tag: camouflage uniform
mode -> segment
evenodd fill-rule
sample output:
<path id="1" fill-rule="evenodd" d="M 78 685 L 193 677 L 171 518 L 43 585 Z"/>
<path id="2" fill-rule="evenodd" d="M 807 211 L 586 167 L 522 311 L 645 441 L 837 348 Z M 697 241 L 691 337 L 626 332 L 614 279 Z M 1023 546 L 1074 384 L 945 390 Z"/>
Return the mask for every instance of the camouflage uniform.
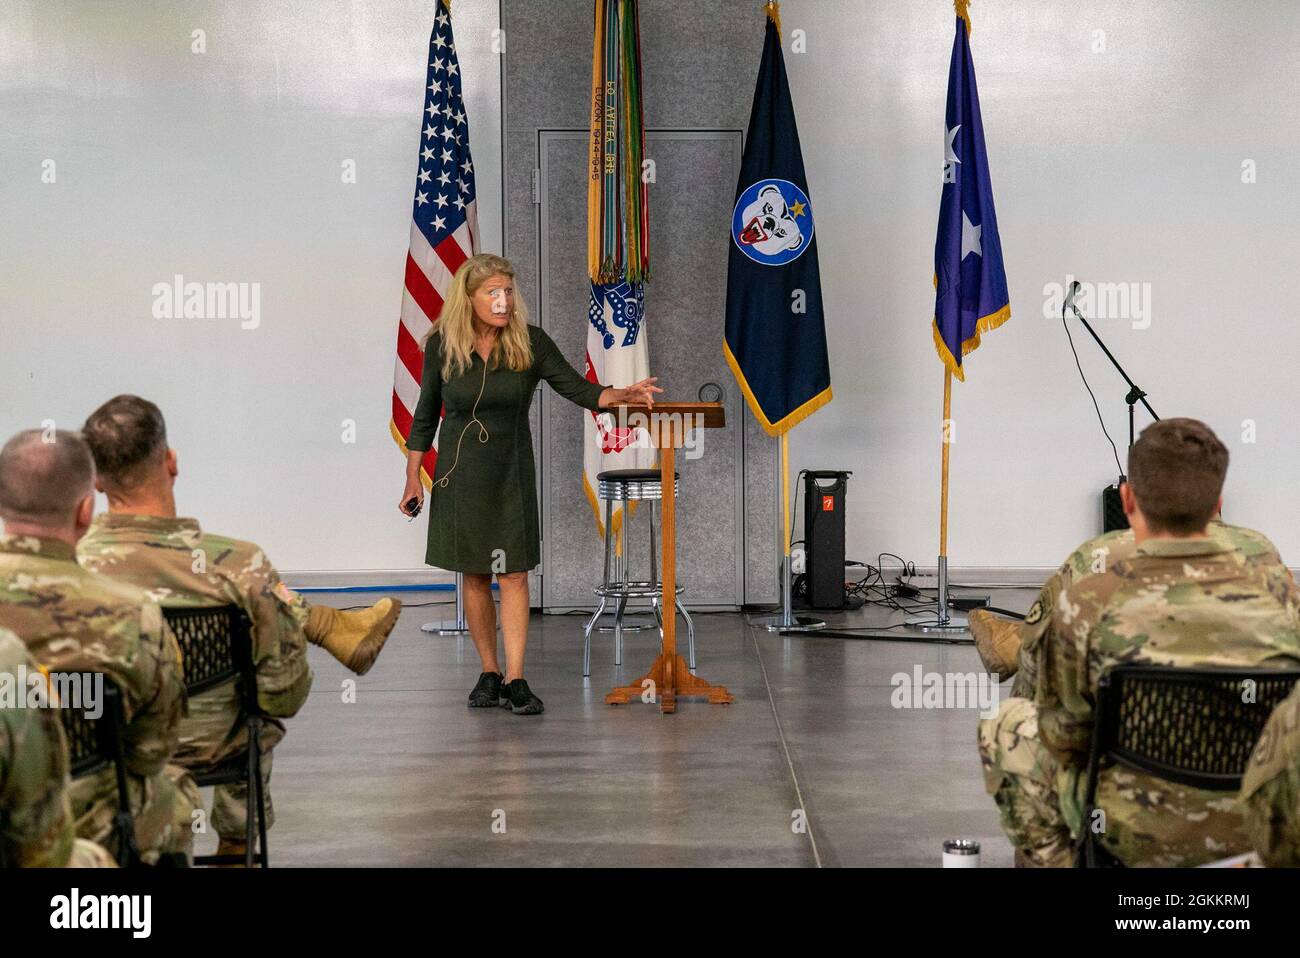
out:
<path id="1" fill-rule="evenodd" d="M 1219 537 L 1148 540 L 1129 557 L 1109 561 L 1105 572 L 1078 577 L 1059 594 L 1052 618 L 1053 639 L 1035 646 L 1038 675 L 1034 701 L 1014 697 L 1003 702 L 996 717 L 981 724 L 980 741 L 987 786 L 1002 810 L 1003 824 L 1013 843 L 1038 864 L 1068 864 L 1083 824 L 1083 774 L 1091 739 L 1095 694 L 1102 671 L 1120 662 L 1184 666 L 1288 666 L 1300 661 L 1300 615 L 1295 584 L 1283 566 L 1248 561 Z M 1106 813 L 1101 845 L 1126 865 L 1191 866 L 1246 851 L 1248 845 L 1234 796 L 1191 789 L 1121 768 L 1110 768 L 1100 775 L 1096 805 Z"/>
<path id="2" fill-rule="evenodd" d="M 1033 699 L 1037 671 L 1034 649 L 1051 632 L 1053 616 L 1059 594 L 1076 578 L 1103 572 L 1113 563 L 1130 558 L 1137 552 L 1132 529 L 1111 531 L 1088 541 L 1076 549 L 1047 581 L 1027 614 L 1021 629 L 1021 644 L 1018 669 L 1013 683 L 1012 696 Z M 1212 536 L 1238 551 L 1249 561 L 1282 567 L 1282 561 L 1275 547 L 1263 534 L 1251 529 L 1227 524 L 1216 519 L 1210 522 L 1209 531 Z"/>
<path id="3" fill-rule="evenodd" d="M 38 674 L 38 666 L 20 639 L 10 631 L 0 629 L 0 676 L 7 676 L 18 699 L 0 702 L 0 867 L 112 867 L 112 860 L 102 848 L 75 836 L 74 821 L 68 799 L 68 753 L 57 709 L 22 707 L 27 697 L 27 686 L 18 684 L 20 666 L 24 666 L 28 675 Z"/>
<path id="4" fill-rule="evenodd" d="M 155 861 L 160 854 L 190 854 L 192 813 L 199 803 L 198 790 L 185 770 L 167 764 L 176 747 L 178 726 L 185 707 L 179 648 L 157 605 L 137 589 L 90 573 L 77 566 L 73 546 L 58 540 L 0 534 L 0 625 L 18 634 L 35 660 L 51 672 L 101 672 L 122 691 L 126 722 L 124 747 L 128 777 L 128 791 L 139 850 L 145 861 Z M 77 835 L 118 852 L 110 843 L 118 804 L 115 771 L 108 768 L 72 781 L 69 792 Z"/>
<path id="5" fill-rule="evenodd" d="M 283 583 L 262 550 L 254 544 L 205 533 L 194 519 L 110 514 L 98 515 L 78 545 L 78 559 L 85 568 L 139 586 L 164 608 L 190 608 L 237 604 L 251 619 L 259 703 L 270 718 L 262 724 L 263 782 L 270 779 L 271 749 L 284 737 L 283 719 L 293 717 L 307 699 L 313 676 L 307 662 L 305 627 L 308 613 L 306 603 Z M 233 681 L 191 697 L 189 715 L 181 724 L 179 749 L 174 760 L 196 771 L 241 754 L 247 748 L 246 722 Z M 240 784 L 215 787 L 212 824 L 223 839 L 242 841 L 245 835 L 247 789 Z M 268 824 L 275 820 L 269 790 L 266 794 Z"/>
<path id="6" fill-rule="evenodd" d="M 1300 867 L 1300 684 L 1296 688 L 1273 712 L 1248 764 L 1240 795 L 1242 812 L 1252 845 L 1266 864 L 1275 867 Z"/>

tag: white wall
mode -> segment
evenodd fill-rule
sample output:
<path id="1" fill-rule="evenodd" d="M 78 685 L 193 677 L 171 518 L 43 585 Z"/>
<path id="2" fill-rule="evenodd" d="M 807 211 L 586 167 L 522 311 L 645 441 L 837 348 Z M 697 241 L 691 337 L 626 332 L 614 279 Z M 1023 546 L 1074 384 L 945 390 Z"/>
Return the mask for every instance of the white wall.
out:
<path id="1" fill-rule="evenodd" d="M 395 515 L 403 464 L 387 433 L 389 392 L 432 0 L 195 0 L 189 2 L 5 0 L 0 11 L 0 434 L 51 419 L 74 428 L 99 401 L 134 390 L 162 404 L 181 460 L 180 509 L 229 534 L 256 537 L 286 570 L 420 569 L 425 525 Z M 1232 450 L 1227 517 L 1268 530 L 1287 557 L 1300 556 L 1290 491 L 1300 463 L 1300 424 L 1287 406 L 1299 331 L 1289 297 L 1300 210 L 1292 174 L 1300 133 L 1293 97 L 1300 9 L 1287 2 L 976 0 L 973 44 L 1014 317 L 968 359 L 968 382 L 955 384 L 950 551 L 954 566 L 1049 567 L 1097 528 L 1098 492 L 1115 471 L 1057 320 L 1044 319 L 1044 287 L 1072 273 L 1085 281 L 1150 283 L 1150 328 L 1115 319 L 1096 324 L 1162 414 L 1206 418 Z M 794 467 L 851 469 L 849 554 L 870 561 L 884 549 L 928 565 L 936 554 L 941 373 L 929 332 L 945 91 L 954 17 L 946 0 L 784 0 L 784 31 L 806 30 L 808 53 L 786 55 L 815 209 L 836 400 L 792 434 Z M 466 86 L 486 249 L 500 248 L 499 63 L 490 48 L 496 0 L 454 0 L 455 22 Z M 153 319 L 151 288 L 178 273 L 192 280 L 261 283 L 261 324 Z M 1124 386 L 1084 334 L 1075 341 L 1116 440 L 1125 441 Z M 192 29 L 207 30 L 207 54 L 190 53 Z M 356 159 L 357 184 L 340 183 L 341 162 Z M 342 420 L 357 420 L 357 443 L 340 442 Z M 1242 160 L 1258 163 L 1258 183 L 1241 183 Z M 1257 422 L 1258 442 L 1242 443 L 1242 420 Z M 44 160 L 57 162 L 57 183 L 41 183 Z"/>
<path id="2" fill-rule="evenodd" d="M 180 458 L 179 510 L 226 534 L 256 538 L 283 570 L 422 568 L 424 525 L 398 516 L 404 460 L 388 433 L 389 400 L 434 3 L 429 0 L 239 0 L 94 2 L 80 0 L 6 0 L 0 7 L 0 263 L 0 435 L 49 420 L 75 429 L 96 405 L 118 392 L 138 392 L 161 405 Z M 456 0 L 454 23 L 465 83 L 485 249 L 501 249 L 499 58 L 491 49 L 497 0 Z M 237 320 L 154 319 L 152 287 L 180 273 L 188 280 L 260 283 L 261 326 L 242 330 Z M 206 31 L 206 54 L 190 52 L 195 29 Z M 342 183 L 343 161 L 356 161 L 356 184 Z M 341 441 L 346 419 L 356 421 L 356 444 Z M 56 183 L 41 182 L 44 160 L 55 161 Z"/>
<path id="3" fill-rule="evenodd" d="M 1292 563 L 1300 562 L 1295 486 L 1300 470 L 1300 420 L 1290 408 L 1300 330 L 1293 304 L 1300 201 L 1294 177 L 1300 129 L 1294 98 L 1300 6 L 1287 2 L 978 0 L 972 4 L 974 57 L 1012 304 L 1012 319 L 967 358 L 967 382 L 953 384 L 957 442 L 952 451 L 949 555 L 954 566 L 1050 566 L 1099 528 L 1099 489 L 1115 479 L 1115 467 L 1057 319 L 1044 318 L 1044 287 L 1072 273 L 1083 281 L 1150 283 L 1152 306 L 1149 329 L 1118 318 L 1094 324 L 1161 415 L 1203 418 L 1217 430 L 1232 454 L 1225 506 L 1227 519 L 1265 529 Z M 942 165 L 944 105 L 954 18 L 951 5 L 940 0 L 784 0 L 784 31 L 806 30 L 808 53 L 786 56 L 817 224 L 835 400 L 791 434 L 794 467 L 850 469 L 849 556 L 871 562 L 884 549 L 931 566 L 937 553 L 942 372 L 928 328 L 933 309 L 932 267 Z M 1127 434 L 1126 386 L 1079 326 L 1075 343 L 1122 457 Z M 1241 183 L 1244 159 L 1257 161 L 1258 183 Z M 1257 423 L 1258 442 L 1241 441 L 1246 418 Z M 1093 52 L 1094 31 L 1104 31 L 1105 52 Z"/>

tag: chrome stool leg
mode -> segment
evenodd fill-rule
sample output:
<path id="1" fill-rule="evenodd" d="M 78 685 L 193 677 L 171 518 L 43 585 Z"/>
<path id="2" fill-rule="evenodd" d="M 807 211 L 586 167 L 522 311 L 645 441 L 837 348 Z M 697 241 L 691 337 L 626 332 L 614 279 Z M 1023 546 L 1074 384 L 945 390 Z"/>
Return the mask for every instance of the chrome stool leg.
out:
<path id="1" fill-rule="evenodd" d="M 602 595 L 597 609 L 593 615 L 587 622 L 584 628 L 584 641 L 583 674 L 584 678 L 590 676 L 591 633 L 596 623 L 606 608 L 606 598 Z"/>
<path id="2" fill-rule="evenodd" d="M 609 588 L 610 582 L 612 543 L 612 532 L 611 525 L 613 505 L 612 500 L 606 499 L 605 504 L 605 535 L 603 565 L 602 584 L 605 590 Z M 597 609 L 584 627 L 584 656 L 583 673 L 584 677 L 590 677 L 590 664 L 591 634 L 607 605 L 607 598 L 602 595 Z"/>
<path id="3" fill-rule="evenodd" d="M 647 502 L 650 554 L 650 568 L 648 580 L 652 588 L 659 589 L 659 565 L 657 556 L 655 526 L 655 507 L 657 503 Z M 663 633 L 664 629 L 661 602 L 661 593 L 652 596 L 652 607 L 658 627 L 660 639 L 660 650 L 662 653 Z"/>
<path id="4" fill-rule="evenodd" d="M 692 618 L 683 603 L 678 599 L 676 602 L 676 608 L 682 615 L 686 622 L 688 631 L 688 664 L 690 671 L 694 672 L 696 668 L 695 641 L 695 632 Z"/>
<path id="5" fill-rule="evenodd" d="M 616 606 L 615 621 L 615 658 L 614 663 L 617 667 L 622 665 L 623 651 L 623 623 L 625 610 L 628 599 L 626 595 L 621 595 Z"/>

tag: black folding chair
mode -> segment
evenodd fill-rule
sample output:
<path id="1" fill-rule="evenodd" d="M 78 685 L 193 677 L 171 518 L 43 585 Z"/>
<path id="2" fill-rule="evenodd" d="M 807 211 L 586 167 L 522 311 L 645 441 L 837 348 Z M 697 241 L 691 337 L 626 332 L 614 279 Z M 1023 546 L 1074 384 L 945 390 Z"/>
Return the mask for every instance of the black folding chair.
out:
<path id="1" fill-rule="evenodd" d="M 113 834 L 117 863 L 122 867 L 135 867 L 142 864 L 136 838 L 127 785 L 124 743 L 126 725 L 121 692 L 108 677 L 104 675 L 102 710 L 98 718 L 91 719 L 83 710 L 63 707 L 59 712 L 69 752 L 70 777 L 74 781 L 97 773 L 111 764 L 115 770 L 118 809 L 114 817 Z"/>
<path id="2" fill-rule="evenodd" d="M 195 856 L 194 865 L 238 864 L 268 866 L 265 796 L 262 786 L 262 754 L 260 732 L 265 717 L 258 703 L 255 667 L 252 656 L 251 622 L 244 611 L 235 605 L 189 608 L 163 608 L 164 616 L 180 644 L 188 694 L 193 696 L 228 682 L 235 681 L 247 724 L 248 746 L 243 753 L 208 769 L 191 770 L 199 787 L 247 783 L 245 854 Z"/>
<path id="3" fill-rule="evenodd" d="M 1300 681 L 1300 668 L 1181 668 L 1153 665 L 1118 665 L 1104 672 L 1099 679 L 1096 713 L 1087 772 L 1084 827 L 1078 855 L 1078 867 L 1123 867 L 1101 844 L 1091 826 L 1100 771 L 1118 765 L 1197 789 L 1220 792 L 1238 792 L 1248 760 L 1271 713 Z"/>

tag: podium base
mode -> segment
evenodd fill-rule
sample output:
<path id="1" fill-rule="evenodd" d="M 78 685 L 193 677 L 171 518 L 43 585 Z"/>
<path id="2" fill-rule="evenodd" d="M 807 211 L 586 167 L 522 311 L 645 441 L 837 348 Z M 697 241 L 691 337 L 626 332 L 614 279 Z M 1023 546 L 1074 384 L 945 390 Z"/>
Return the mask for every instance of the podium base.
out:
<path id="1" fill-rule="evenodd" d="M 661 653 L 656 659 L 650 671 L 633 685 L 616 688 L 605 696 L 605 703 L 609 705 L 627 704 L 640 700 L 649 704 L 657 700 L 663 714 L 676 712 L 676 702 L 678 697 L 705 697 L 710 704 L 733 704 L 734 698 L 725 687 L 714 685 L 690 673 L 686 662 L 682 656 Z"/>

